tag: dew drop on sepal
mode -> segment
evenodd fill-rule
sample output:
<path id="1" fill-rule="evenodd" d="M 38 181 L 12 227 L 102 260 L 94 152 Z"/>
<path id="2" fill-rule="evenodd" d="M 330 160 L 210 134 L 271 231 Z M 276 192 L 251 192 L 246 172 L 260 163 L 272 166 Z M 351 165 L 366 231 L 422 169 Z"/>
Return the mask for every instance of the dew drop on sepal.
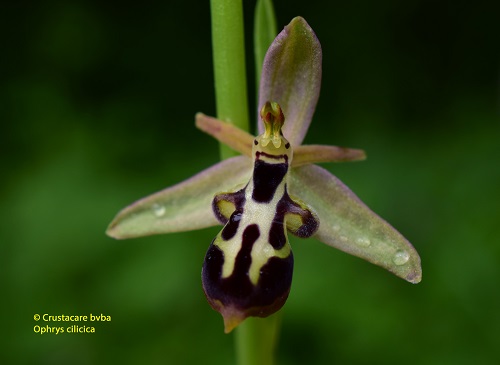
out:
<path id="1" fill-rule="evenodd" d="M 151 207 L 153 214 L 157 217 L 161 217 L 165 214 L 166 210 L 165 207 L 159 204 L 156 203 L 151 206 Z"/>
<path id="2" fill-rule="evenodd" d="M 393 260 L 394 264 L 395 264 L 399 266 L 403 265 L 408 262 L 410 257 L 409 253 L 403 250 L 398 250 L 394 255 Z"/>

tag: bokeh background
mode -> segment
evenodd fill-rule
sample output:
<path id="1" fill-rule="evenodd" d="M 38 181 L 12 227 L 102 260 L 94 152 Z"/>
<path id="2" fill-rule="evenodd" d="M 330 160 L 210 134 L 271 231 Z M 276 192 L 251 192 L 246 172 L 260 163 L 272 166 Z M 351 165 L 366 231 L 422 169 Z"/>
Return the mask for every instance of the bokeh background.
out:
<path id="1" fill-rule="evenodd" d="M 105 228 L 117 211 L 137 199 L 182 180 L 218 161 L 217 143 L 194 128 L 194 114 L 199 111 L 215 115 L 208 1 L 145 2 L 51 1 L 38 2 L 2 2 L 0 77 L 1 159 L 0 202 L 1 364 L 234 364 L 233 335 L 224 335 L 221 317 L 208 306 L 201 289 L 200 272 L 205 252 L 218 228 L 117 242 L 104 234 Z M 494 364 L 500 357 L 500 243 L 499 234 L 500 40 L 499 6 L 485 1 L 295 1 L 275 0 L 279 29 L 297 15 L 304 16 L 319 36 L 324 51 L 323 86 L 318 108 L 306 142 L 365 148 L 369 157 L 365 162 L 327 166 L 378 213 L 412 241 L 422 257 L 423 281 L 414 286 L 368 263 L 314 241 L 291 238 L 296 262 L 292 291 L 284 311 L 278 355 L 279 364 Z M 96 334 L 35 334 L 33 315 L 37 313 L 85 315 L 91 313 L 112 316 L 110 323 L 96 323 Z M 245 1 L 250 101 L 255 116 L 253 59 L 250 52 L 254 1 Z"/>

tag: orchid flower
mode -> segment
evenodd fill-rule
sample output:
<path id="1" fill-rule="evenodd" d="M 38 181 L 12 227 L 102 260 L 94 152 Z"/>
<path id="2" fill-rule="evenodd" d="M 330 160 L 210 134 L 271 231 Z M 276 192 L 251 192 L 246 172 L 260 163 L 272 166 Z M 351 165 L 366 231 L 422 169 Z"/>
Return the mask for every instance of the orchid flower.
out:
<path id="1" fill-rule="evenodd" d="M 268 220 L 269 242 L 276 233 L 286 241 L 286 230 L 300 237 L 312 237 L 328 245 L 376 264 L 413 284 L 421 281 L 420 258 L 413 246 L 396 230 L 367 207 L 355 194 L 330 172 L 314 163 L 363 160 L 365 156 L 362 150 L 320 145 L 301 145 L 312 119 L 320 92 L 322 52 L 320 44 L 314 32 L 303 18 L 297 17 L 279 34 L 271 45 L 264 59 L 259 94 L 260 117 L 264 123 L 258 123 L 259 137 L 255 137 L 229 124 L 200 113 L 196 114 L 196 126 L 242 154 L 223 161 L 178 184 L 144 198 L 121 210 L 109 226 L 106 234 L 119 239 L 200 229 L 223 223 L 225 227 L 209 248 L 203 269 L 203 284 L 209 303 L 223 315 L 227 333 L 248 316 L 266 316 L 280 309 L 288 296 L 293 259 L 290 264 L 291 251 L 284 243 L 261 249 L 268 255 L 254 252 L 252 247 L 243 255 L 247 266 L 241 277 L 230 285 L 223 280 L 234 279 L 233 271 L 246 240 L 256 241 L 264 227 L 252 223 L 258 215 Z M 253 189 L 263 179 L 273 186 L 273 192 L 279 188 L 281 200 L 271 204 L 273 197 L 256 199 L 248 190 Z M 280 151 L 281 164 L 288 164 L 282 175 L 283 181 L 274 181 L 273 151 Z M 263 275 L 271 259 L 279 256 L 288 260 L 282 271 L 270 270 L 265 285 Z M 245 198 L 258 201 L 250 208 L 242 209 Z M 238 242 L 232 240 L 241 225 L 247 226 L 240 234 Z M 269 165 L 269 170 L 256 166 L 260 162 Z M 282 229 L 273 232 L 272 224 L 279 224 Z M 260 261 L 259 265 L 250 267 L 254 261 Z M 249 209 L 253 215 L 247 219 Z M 281 218 L 275 218 L 280 210 Z M 243 291 L 243 285 L 251 285 Z"/>

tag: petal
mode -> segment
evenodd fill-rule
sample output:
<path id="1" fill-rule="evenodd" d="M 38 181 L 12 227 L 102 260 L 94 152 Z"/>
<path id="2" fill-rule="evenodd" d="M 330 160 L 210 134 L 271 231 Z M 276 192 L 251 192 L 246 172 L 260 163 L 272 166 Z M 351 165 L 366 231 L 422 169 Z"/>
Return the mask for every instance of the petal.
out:
<path id="1" fill-rule="evenodd" d="M 234 150 L 241 153 L 246 156 L 251 157 L 252 148 L 254 136 L 244 131 L 233 125 L 212 117 L 210 117 L 202 113 L 196 113 L 196 124 L 197 128 L 210 135 L 219 141 L 227 145 Z M 366 157 L 364 150 L 336 146 L 314 145 L 300 145 L 295 148 L 292 163 L 293 167 L 309 164 L 327 162 L 343 162 L 364 160 Z"/>
<path id="2" fill-rule="evenodd" d="M 295 17 L 276 38 L 269 48 L 264 61 L 260 85 L 259 100 L 259 111 L 267 101 L 273 101 L 279 103 L 285 115 L 285 123 L 283 129 L 283 133 L 293 146 L 301 145 L 309 126 L 318 100 L 320 90 L 322 54 L 320 44 L 314 32 L 304 19 L 300 17 Z M 258 123 L 259 133 L 263 133 L 263 125 Z"/>
<path id="3" fill-rule="evenodd" d="M 292 172 L 290 180 L 290 192 L 306 202 L 318 214 L 320 225 L 315 237 L 319 240 L 329 245 L 383 267 L 398 276 L 412 283 L 418 283 L 421 279 L 421 272 L 420 257 L 414 248 L 400 233 L 369 209 L 359 198 L 338 179 L 321 167 L 314 165 L 310 165 L 295 168 Z"/>
<path id="4" fill-rule="evenodd" d="M 252 155 L 252 147 L 254 138 L 252 135 L 233 125 L 212 117 L 207 116 L 202 113 L 196 113 L 196 127 L 206 133 L 210 135 L 219 141 L 225 144 L 234 150 L 241 153 L 246 156 L 251 157 Z"/>
<path id="5" fill-rule="evenodd" d="M 344 147 L 317 145 L 300 145 L 295 148 L 292 163 L 293 167 L 316 163 L 327 162 L 343 162 L 364 160 L 366 156 L 364 151 L 359 149 L 352 149 Z"/>
<path id="6" fill-rule="evenodd" d="M 238 156 L 223 161 L 201 172 L 185 181 L 144 198 L 136 202 L 120 211 L 109 226 L 106 233 L 110 236 L 119 239 L 137 237 L 158 234 L 194 230 L 209 227 L 219 224 L 212 210 L 212 199 L 217 192 L 228 190 L 248 181 L 251 175 L 251 160 L 243 156 Z"/>

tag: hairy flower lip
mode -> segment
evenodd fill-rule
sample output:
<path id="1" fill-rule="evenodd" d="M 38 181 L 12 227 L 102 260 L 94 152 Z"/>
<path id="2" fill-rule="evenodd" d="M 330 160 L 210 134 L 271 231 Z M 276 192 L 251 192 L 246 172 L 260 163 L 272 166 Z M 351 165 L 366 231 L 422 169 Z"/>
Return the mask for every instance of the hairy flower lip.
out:
<path id="1" fill-rule="evenodd" d="M 219 312 L 222 316 L 224 321 L 225 333 L 229 333 L 248 317 L 266 317 L 276 312 L 282 308 L 286 301 L 289 295 L 291 286 L 291 275 L 289 284 L 287 290 L 281 292 L 276 296 L 274 301 L 265 304 L 261 304 L 258 298 L 249 298 L 245 301 L 235 301 L 231 297 L 231 293 L 227 293 L 222 297 L 215 297 L 211 295 L 213 292 L 210 287 L 213 284 L 207 280 L 207 263 L 205 262 L 203 266 L 202 274 L 202 278 L 205 296 L 208 302 L 215 311 Z M 223 300 L 227 302 L 225 305 Z"/>

